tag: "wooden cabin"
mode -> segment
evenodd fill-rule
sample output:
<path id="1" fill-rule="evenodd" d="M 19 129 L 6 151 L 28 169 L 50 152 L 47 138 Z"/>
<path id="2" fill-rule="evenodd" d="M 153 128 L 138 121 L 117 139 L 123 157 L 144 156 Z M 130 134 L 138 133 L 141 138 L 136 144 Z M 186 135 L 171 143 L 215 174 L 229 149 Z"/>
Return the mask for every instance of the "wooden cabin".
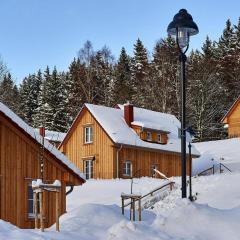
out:
<path id="1" fill-rule="evenodd" d="M 45 139 L 44 148 L 41 146 L 42 138 L 34 129 L 29 126 L 8 108 L 4 104 L 0 103 L 0 219 L 7 221 L 21 228 L 34 228 L 33 199 L 32 181 L 41 178 L 40 167 L 41 169 L 39 158 L 41 149 L 43 149 L 43 182 L 48 183 L 53 183 L 55 179 L 61 181 L 60 196 L 60 214 L 66 213 L 66 186 L 82 185 L 85 181 L 84 176 L 78 168 L 67 159 L 64 155 L 48 142 Z M 48 227 L 55 223 L 55 195 L 50 192 L 44 192 L 43 198 L 44 212 L 44 226 Z"/>
<path id="2" fill-rule="evenodd" d="M 222 120 L 222 123 L 224 123 L 228 130 L 228 136 L 229 138 L 240 137 L 240 96 L 239 96 L 230 108 L 228 112 L 225 115 Z"/>
<path id="3" fill-rule="evenodd" d="M 133 176 L 139 177 L 142 176 L 154 176 L 153 168 L 156 168 L 167 176 L 176 176 L 181 175 L 181 147 L 179 135 L 180 122 L 175 116 L 168 114 L 156 112 L 145 109 L 133 107 L 131 104 L 119 105 L 115 108 L 100 106 L 89 104 L 85 104 L 79 113 L 59 148 L 67 157 L 85 173 L 87 179 L 92 178 L 129 178 Z M 194 156 L 200 155 L 194 147 L 192 150 Z"/>

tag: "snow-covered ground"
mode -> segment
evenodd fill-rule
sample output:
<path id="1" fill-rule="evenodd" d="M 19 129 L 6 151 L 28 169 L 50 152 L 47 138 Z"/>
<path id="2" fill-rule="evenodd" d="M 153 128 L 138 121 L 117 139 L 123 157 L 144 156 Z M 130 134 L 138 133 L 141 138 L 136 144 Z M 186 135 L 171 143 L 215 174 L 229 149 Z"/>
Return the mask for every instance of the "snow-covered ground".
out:
<path id="1" fill-rule="evenodd" d="M 219 165 L 219 163 L 223 163 L 225 165 L 230 169 L 233 171 L 240 171 L 240 138 L 233 138 L 229 139 L 215 141 L 212 141 L 196 143 L 193 144 L 197 150 L 201 153 L 201 157 L 200 158 L 193 161 L 193 173 L 194 175 L 210 167 Z"/>
<path id="2" fill-rule="evenodd" d="M 55 232 L 55 226 L 53 226 L 42 233 L 38 230 L 22 230 L 10 224 L 0 220 L 0 240 L 10 239 L 13 240 L 26 239 L 41 240 L 74 240 L 78 239 L 83 240 L 151 240 L 216 240 L 240 240 L 240 189 L 239 185 L 240 179 L 240 171 L 236 168 L 240 154 L 240 139 L 229 139 L 229 140 L 201 143 L 196 144 L 199 151 L 204 154 L 202 155 L 203 162 L 195 162 L 200 160 L 194 160 L 194 167 L 199 170 L 201 168 L 206 169 L 208 164 L 212 165 L 212 157 L 216 163 L 223 160 L 225 164 L 230 164 L 235 172 L 225 172 L 222 174 L 193 178 L 193 191 L 197 196 L 197 201 L 193 203 L 186 199 L 182 201 L 181 196 L 180 178 L 172 178 L 176 183 L 173 191 L 167 191 L 165 198 L 154 204 L 152 209 L 147 209 L 143 210 L 143 222 L 130 222 L 128 218 L 129 216 L 129 210 L 127 210 L 125 216 L 121 216 L 120 199 L 121 192 L 130 193 L 131 184 L 131 180 L 90 180 L 82 186 L 76 187 L 72 193 L 67 197 L 67 214 L 63 215 L 60 220 L 60 228 L 61 232 Z M 133 192 L 143 194 L 163 184 L 165 180 L 146 178 L 134 179 L 133 186 Z"/>
<path id="3" fill-rule="evenodd" d="M 143 210 L 143 222 L 132 222 L 128 221 L 129 212 L 126 213 L 125 217 L 121 215 L 120 202 L 120 196 L 121 192 L 130 193 L 130 180 L 90 180 L 84 185 L 76 188 L 68 197 L 68 213 L 61 217 L 60 221 L 61 233 L 55 232 L 54 226 L 42 233 L 38 230 L 21 230 L 7 223 L 0 221 L 0 239 L 27 239 L 44 240 L 48 239 L 71 240 L 79 239 L 84 240 L 118 240 L 123 239 L 154 240 L 161 239 L 166 240 L 179 239 L 214 240 L 212 239 L 225 240 L 240 240 L 240 193 L 239 189 L 240 173 L 230 173 L 194 178 L 193 181 L 193 187 L 194 193 L 198 192 L 197 201 L 193 203 L 181 199 L 180 178 L 173 178 L 176 183 L 176 188 L 166 197 L 155 204 L 153 209 Z M 134 181 L 133 191 L 139 193 L 145 193 L 159 185 L 163 184 L 163 180 L 147 178 L 142 178 Z"/>

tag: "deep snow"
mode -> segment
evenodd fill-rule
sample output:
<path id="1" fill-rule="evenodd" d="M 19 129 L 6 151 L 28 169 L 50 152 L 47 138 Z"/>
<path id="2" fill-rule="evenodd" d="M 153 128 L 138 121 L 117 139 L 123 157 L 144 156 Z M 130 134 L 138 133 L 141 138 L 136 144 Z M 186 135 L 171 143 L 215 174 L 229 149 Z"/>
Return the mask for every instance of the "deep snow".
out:
<path id="1" fill-rule="evenodd" d="M 120 202 L 120 196 L 121 192 L 130 193 L 130 180 L 90 180 L 85 185 L 77 187 L 74 191 L 68 198 L 68 213 L 62 216 L 60 220 L 61 233 L 55 232 L 54 225 L 43 234 L 38 230 L 21 230 L 13 226 L 2 221 L 0 223 L 0 239 L 34 239 L 36 240 L 45 239 L 76 240 L 74 239 L 89 240 L 107 240 L 134 239 L 143 240 L 147 239 L 151 240 L 159 239 L 170 240 L 174 239 L 199 240 L 199 239 L 210 240 L 216 239 L 221 240 L 236 240 L 240 238 L 240 193 L 239 189 L 240 173 L 230 173 L 194 178 L 193 181 L 193 187 L 194 193 L 198 192 L 197 201 L 193 203 L 181 199 L 180 178 L 173 178 L 176 182 L 176 187 L 169 195 L 159 202 L 155 204 L 153 209 L 143 211 L 143 222 L 132 222 L 128 220 L 129 212 L 124 216 L 121 215 Z M 135 179 L 133 190 L 138 193 L 145 193 L 151 189 L 163 183 L 163 180 L 147 178 Z"/>
<path id="2" fill-rule="evenodd" d="M 131 180 L 90 180 L 85 184 L 81 186 L 75 187 L 74 191 L 67 197 L 67 213 L 60 218 L 60 233 L 55 232 L 55 226 L 53 226 L 42 233 L 38 230 L 22 230 L 4 221 L 0 221 L 0 240 L 11 239 L 16 239 L 53 240 L 57 239 L 62 240 L 132 240 L 181 240 L 240 240 L 240 189 L 239 185 L 240 179 L 240 172 L 235 168 L 233 173 L 226 172 L 222 174 L 193 178 L 193 193 L 197 195 L 197 201 L 193 203 L 186 199 L 182 201 L 181 196 L 180 178 L 171 178 L 176 182 L 174 190 L 169 192 L 166 197 L 153 205 L 153 209 L 143 210 L 143 222 L 132 222 L 128 221 L 129 213 L 127 210 L 125 216 L 121 216 L 120 199 L 121 192 L 130 193 Z M 207 168 L 208 164 L 212 165 L 213 161 L 210 159 L 215 158 L 216 164 L 220 161 L 230 161 L 225 163 L 240 162 L 238 158 L 240 156 L 238 144 L 240 144 L 239 139 L 230 139 L 230 140 L 202 143 L 198 143 L 196 147 L 202 152 L 204 161 L 200 162 L 201 159 L 194 160 L 194 169 Z M 133 192 L 142 194 L 146 193 L 164 183 L 165 180 L 146 178 L 134 179 L 133 188 Z M 219 160 L 219 158 L 224 158 L 224 160 Z"/>

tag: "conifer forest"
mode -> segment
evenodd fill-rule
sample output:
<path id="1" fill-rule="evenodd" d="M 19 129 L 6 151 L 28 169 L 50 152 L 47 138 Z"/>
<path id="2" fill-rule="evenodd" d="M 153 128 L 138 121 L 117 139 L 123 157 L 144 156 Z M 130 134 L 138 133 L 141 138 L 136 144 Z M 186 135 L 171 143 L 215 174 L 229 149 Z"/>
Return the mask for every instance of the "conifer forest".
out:
<path id="1" fill-rule="evenodd" d="M 134 44 L 133 54 L 129 55 L 123 46 L 118 56 L 113 56 L 109 47 L 105 46 L 101 49 L 94 49 L 91 41 L 87 41 L 80 49 L 66 71 L 58 71 L 57 66 L 52 69 L 48 67 L 29 74 L 17 86 L 3 59 L 0 63 L 0 100 L 23 118 L 27 123 L 36 128 L 44 124 L 47 129 L 63 132 L 67 131 L 84 103 L 90 103 L 114 107 L 118 103 L 123 104 L 128 101 L 136 106 L 173 114 L 179 118 L 181 101 L 180 96 L 180 90 L 178 50 L 174 40 L 170 37 L 158 40 L 151 51 L 145 47 L 143 42 L 138 38 Z M 226 132 L 221 122 L 222 117 L 240 94 L 240 20 L 235 25 L 228 20 L 218 41 L 211 40 L 208 36 L 200 49 L 194 49 L 188 54 L 187 67 L 187 125 L 195 131 L 197 141 L 223 138 Z"/>

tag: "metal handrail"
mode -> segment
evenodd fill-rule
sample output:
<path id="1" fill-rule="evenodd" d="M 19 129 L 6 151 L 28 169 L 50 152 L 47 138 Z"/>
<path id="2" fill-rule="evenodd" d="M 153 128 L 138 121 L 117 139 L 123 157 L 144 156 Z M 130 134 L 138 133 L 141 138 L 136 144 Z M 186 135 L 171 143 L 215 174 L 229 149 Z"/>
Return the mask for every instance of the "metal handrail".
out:
<path id="1" fill-rule="evenodd" d="M 215 173 L 214 168 L 215 170 L 215 165 L 212 166 L 214 167 L 211 167 L 197 174 L 197 176 L 200 176 L 206 172 L 210 170 L 212 170 L 212 174 L 214 174 Z M 232 172 L 232 170 L 228 168 L 225 164 L 221 163 L 219 163 L 220 171 L 221 174 L 222 172 L 221 168 L 222 170 L 221 166 L 222 166 L 228 170 L 230 172 Z"/>
<path id="2" fill-rule="evenodd" d="M 221 166 L 225 167 L 229 172 L 232 172 L 227 166 L 222 163 L 220 163 L 220 174 L 221 172 Z"/>
<path id="3" fill-rule="evenodd" d="M 215 166 L 211 167 L 197 174 L 199 176 L 210 170 L 212 170 L 212 171 L 214 175 L 214 167 Z"/>
<path id="4" fill-rule="evenodd" d="M 172 188 L 172 185 L 176 182 L 170 182 L 168 183 L 167 183 L 163 185 L 160 187 L 156 188 L 148 193 L 140 197 L 140 199 L 142 199 L 148 196 L 153 194 L 154 192 L 158 191 L 167 186 L 170 185 L 170 188 Z M 123 206 L 126 207 L 132 204 L 131 203 L 131 202 L 128 203 Z"/>

